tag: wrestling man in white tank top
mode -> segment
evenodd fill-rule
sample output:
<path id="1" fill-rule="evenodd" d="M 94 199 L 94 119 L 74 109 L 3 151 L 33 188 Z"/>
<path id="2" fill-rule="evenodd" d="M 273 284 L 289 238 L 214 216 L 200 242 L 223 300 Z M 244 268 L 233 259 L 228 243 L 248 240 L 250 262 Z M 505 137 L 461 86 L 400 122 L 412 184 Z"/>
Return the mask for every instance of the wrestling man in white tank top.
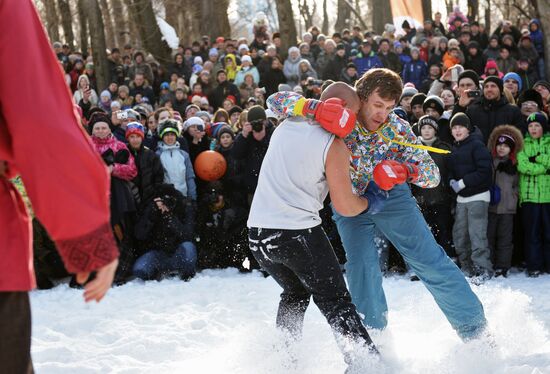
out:
<path id="1" fill-rule="evenodd" d="M 292 117 L 282 122 L 273 133 L 268 151 L 263 162 L 248 221 L 250 247 L 254 256 L 265 271 L 283 288 L 276 321 L 278 327 L 298 338 L 301 334 L 304 316 L 311 297 L 331 326 L 348 365 L 352 365 L 354 361 L 353 354 L 345 348 L 350 346 L 346 340 L 362 345 L 371 352 L 377 351 L 353 304 L 335 254 L 321 224 L 319 212 L 323 207 L 323 202 L 329 192 L 334 208 L 343 216 L 354 216 L 368 210 L 373 213 L 381 209 L 387 195 L 372 181 L 362 197 L 353 194 L 349 171 L 350 153 L 341 139 L 330 132 L 343 136 L 354 128 L 355 114 L 359 108 L 358 98 L 342 88 L 342 83 L 333 83 L 323 94 L 324 99 L 333 98 L 323 102 L 315 100 L 303 100 L 303 114 L 310 118 Z"/>

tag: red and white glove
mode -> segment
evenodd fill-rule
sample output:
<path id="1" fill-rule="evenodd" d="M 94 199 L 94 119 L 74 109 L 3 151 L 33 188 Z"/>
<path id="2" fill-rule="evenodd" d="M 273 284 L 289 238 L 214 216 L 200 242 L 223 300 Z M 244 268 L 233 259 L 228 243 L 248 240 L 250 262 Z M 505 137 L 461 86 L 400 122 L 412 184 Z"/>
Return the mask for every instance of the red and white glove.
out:
<path id="1" fill-rule="evenodd" d="M 309 118 L 314 119 L 327 131 L 341 138 L 347 137 L 355 127 L 356 119 L 356 114 L 345 106 L 346 104 L 344 100 L 337 98 L 330 98 L 323 102 L 315 99 L 306 99 L 300 114 Z"/>
<path id="2" fill-rule="evenodd" d="M 374 168 L 373 174 L 373 178 L 376 184 L 382 189 L 387 191 L 392 189 L 396 185 L 407 182 L 411 183 L 416 181 L 418 177 L 418 168 L 416 165 L 409 163 L 402 163 L 392 160 L 384 160 Z"/>

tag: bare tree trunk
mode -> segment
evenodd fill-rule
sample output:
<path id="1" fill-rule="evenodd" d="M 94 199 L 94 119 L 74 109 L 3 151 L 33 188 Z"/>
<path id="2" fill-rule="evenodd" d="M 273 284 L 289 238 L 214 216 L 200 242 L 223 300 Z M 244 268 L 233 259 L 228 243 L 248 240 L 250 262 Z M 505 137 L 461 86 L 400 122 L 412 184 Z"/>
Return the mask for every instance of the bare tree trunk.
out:
<path id="1" fill-rule="evenodd" d="M 490 35 L 491 33 L 491 0 L 486 0 L 485 11 L 485 15 L 484 20 L 486 32 Z"/>
<path id="2" fill-rule="evenodd" d="M 143 46 L 147 52 L 151 53 L 158 62 L 165 65 L 171 61 L 171 50 L 165 41 L 162 40 L 162 35 L 156 20 L 156 16 L 154 13 L 151 0 L 126 0 L 130 12 L 135 20 L 135 26 L 137 27 Z"/>
<path id="3" fill-rule="evenodd" d="M 316 11 L 316 4 L 314 1 L 313 6 L 310 10 L 310 7 L 307 1 L 308 0 L 299 0 L 298 5 L 300 13 L 304 21 L 304 25 L 306 30 L 308 30 L 313 24 L 313 18 Z"/>
<path id="4" fill-rule="evenodd" d="M 45 9 L 46 13 L 46 26 L 49 38 L 51 42 L 60 41 L 59 28 L 59 18 L 57 12 L 55 0 L 41 0 L 44 4 Z"/>
<path id="5" fill-rule="evenodd" d="M 113 23 L 111 16 L 109 4 L 108 5 L 107 0 L 100 0 L 100 9 L 102 16 L 105 28 L 105 32 L 106 42 L 107 46 L 111 49 L 116 46 L 115 37 L 115 33 Z"/>
<path id="6" fill-rule="evenodd" d="M 295 25 L 292 7 L 291 0 L 276 0 L 277 9 L 279 24 L 279 31 L 281 35 L 282 49 L 283 52 L 286 56 L 286 52 L 289 47 L 296 45 L 297 39 L 296 25 Z"/>
<path id="7" fill-rule="evenodd" d="M 165 13 L 166 15 L 165 19 L 168 24 L 169 24 L 178 32 L 180 26 L 179 23 L 179 9 L 178 2 L 175 0 L 164 0 Z"/>
<path id="8" fill-rule="evenodd" d="M 544 42 L 545 68 L 547 81 L 550 76 L 550 18 L 546 15 L 550 15 L 550 2 L 547 0 L 535 0 L 535 10 L 536 16 L 540 19 L 544 38 L 543 37 Z M 542 17 L 540 16 L 545 15 Z"/>
<path id="9" fill-rule="evenodd" d="M 229 36 L 231 32 L 227 11 L 229 4 L 229 0 L 202 0 L 200 30 L 201 35 L 209 35 L 210 37 Z"/>
<path id="10" fill-rule="evenodd" d="M 340 32 L 345 28 L 349 26 L 350 15 L 351 15 L 350 9 L 348 5 L 345 0 L 338 0 L 337 5 L 337 19 L 335 25 L 335 30 L 336 32 Z"/>
<path id="11" fill-rule="evenodd" d="M 74 50 L 74 41 L 75 39 L 72 26 L 72 18 L 71 13 L 70 6 L 67 0 L 58 0 L 59 10 L 60 11 L 61 21 L 64 33 L 65 43 L 68 44 L 71 51 Z"/>
<path id="12" fill-rule="evenodd" d="M 86 0 L 86 6 L 89 24 L 94 65 L 96 76 L 98 92 L 106 88 L 108 85 L 109 74 L 107 65 L 106 44 L 104 30 L 104 26 L 101 11 L 97 0 Z"/>
<path id="13" fill-rule="evenodd" d="M 114 24 L 115 39 L 116 45 L 120 48 L 126 44 L 130 42 L 129 31 L 129 25 L 127 12 L 121 0 L 111 0 L 112 8 L 112 15 L 115 21 Z"/>
<path id="14" fill-rule="evenodd" d="M 194 40 L 198 40 L 200 37 L 200 31 L 201 27 L 200 23 L 201 19 L 201 9 L 195 5 L 193 0 L 182 0 L 183 2 L 180 7 L 181 12 L 180 16 L 181 20 L 180 25 L 180 29 L 177 34 L 182 38 L 181 43 L 188 45 Z"/>
<path id="15" fill-rule="evenodd" d="M 323 34 L 328 35 L 329 31 L 329 18 L 327 8 L 327 0 L 323 0 L 323 15 L 322 32 Z"/>
<path id="16" fill-rule="evenodd" d="M 422 0 L 422 7 L 424 19 L 433 19 L 432 10 L 432 1 L 430 0 Z"/>
<path id="17" fill-rule="evenodd" d="M 364 21 L 363 20 L 360 13 L 360 10 L 356 9 L 353 5 L 349 0 L 341 0 L 345 2 L 344 3 L 348 8 L 348 10 L 356 16 L 357 20 L 366 31 L 368 28 Z"/>
<path id="18" fill-rule="evenodd" d="M 452 13 L 453 9 L 453 1 L 451 0 L 445 0 L 445 2 L 447 13 L 448 14 Z"/>
<path id="19" fill-rule="evenodd" d="M 472 22 L 478 19 L 479 9 L 479 1 L 477 0 L 468 0 L 468 12 L 467 16 L 470 22 Z"/>
<path id="20" fill-rule="evenodd" d="M 372 16 L 373 18 L 373 28 L 376 33 L 380 34 L 384 32 L 384 27 L 386 23 L 393 23 L 392 18 L 390 1 L 386 0 L 373 0 Z"/>
<path id="21" fill-rule="evenodd" d="M 85 0 L 78 0 L 78 7 L 77 5 L 80 30 L 80 49 L 83 54 L 87 54 L 88 46 L 88 28 L 86 4 Z"/>

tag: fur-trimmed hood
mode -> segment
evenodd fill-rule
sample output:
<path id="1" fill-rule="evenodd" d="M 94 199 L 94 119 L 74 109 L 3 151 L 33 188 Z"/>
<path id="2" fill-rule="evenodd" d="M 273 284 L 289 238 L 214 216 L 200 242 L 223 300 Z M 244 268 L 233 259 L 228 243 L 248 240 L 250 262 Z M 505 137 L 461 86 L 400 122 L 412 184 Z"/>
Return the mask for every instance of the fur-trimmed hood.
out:
<path id="1" fill-rule="evenodd" d="M 511 152 L 510 157 L 515 163 L 516 155 L 523 149 L 524 143 L 523 137 L 519 129 L 511 125 L 501 125 L 494 128 L 489 137 L 488 142 L 488 147 L 492 155 L 495 156 L 497 151 L 495 151 L 498 138 L 503 135 L 511 136 L 514 140 L 515 146 L 513 151 Z"/>

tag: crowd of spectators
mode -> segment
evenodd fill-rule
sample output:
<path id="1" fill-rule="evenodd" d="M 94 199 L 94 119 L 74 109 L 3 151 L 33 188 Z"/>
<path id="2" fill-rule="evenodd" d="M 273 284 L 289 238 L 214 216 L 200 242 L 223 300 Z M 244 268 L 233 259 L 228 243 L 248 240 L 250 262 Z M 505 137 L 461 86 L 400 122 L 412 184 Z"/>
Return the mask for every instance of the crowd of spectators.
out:
<path id="1" fill-rule="evenodd" d="M 55 41 L 53 47 L 63 69 L 68 86 L 97 151 L 111 172 L 111 223 L 122 254 L 116 280 L 120 284 L 132 278 L 157 279 L 173 274 L 189 280 L 199 269 L 233 267 L 245 272 L 258 267 L 248 250 L 246 220 L 262 162 L 279 119 L 265 105 L 265 98 L 278 91 L 294 91 L 308 98 L 319 98 L 322 88 L 334 80 L 352 84 L 370 68 L 388 68 L 400 74 L 405 85 L 395 111 L 408 121 L 422 144 L 451 151 L 450 155 L 430 152 L 441 172 L 441 185 L 432 189 L 411 188 L 438 242 L 450 256 L 454 257 L 467 275 L 475 268 L 486 269 L 489 275 L 506 275 L 512 266 L 526 269 L 531 277 L 550 270 L 550 138 L 548 122 L 550 83 L 546 80 L 543 32 L 537 19 L 517 24 L 504 20 L 492 32 L 476 21 L 470 22 L 457 7 L 445 23 L 439 12 L 415 29 L 405 20 L 402 34 L 395 34 L 395 26 L 387 25 L 382 35 L 356 27 L 325 35 L 315 26 L 303 34 L 299 43 L 283 51 L 279 33 L 270 34 L 266 26 L 255 27 L 253 40 L 205 37 L 175 51 L 172 64 L 160 64 L 146 52 L 129 45 L 108 50 L 108 87 L 98 87 L 92 57 Z M 35 218 L 35 262 L 39 287 L 50 288 L 53 280 L 65 275 L 63 266 L 42 226 Z M 208 149 L 221 153 L 228 164 L 225 175 L 216 182 L 202 181 L 192 170 L 197 156 Z M 342 261 L 339 240 L 325 207 L 325 226 Z M 392 267 L 385 259 L 381 265 L 387 270 Z"/>

